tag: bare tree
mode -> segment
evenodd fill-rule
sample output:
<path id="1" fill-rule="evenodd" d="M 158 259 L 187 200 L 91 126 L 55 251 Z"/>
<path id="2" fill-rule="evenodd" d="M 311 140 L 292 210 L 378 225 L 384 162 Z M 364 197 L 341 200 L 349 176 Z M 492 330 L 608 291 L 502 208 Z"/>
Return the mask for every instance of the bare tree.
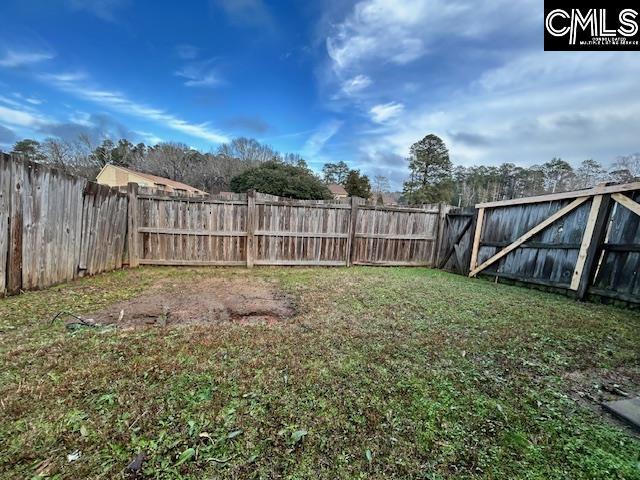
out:
<path id="1" fill-rule="evenodd" d="M 390 184 L 389 180 L 386 176 L 380 175 L 376 175 L 373 180 L 373 190 L 376 195 L 388 192 L 390 188 Z"/>
<path id="2" fill-rule="evenodd" d="M 628 178 L 635 179 L 640 178 L 640 153 L 629 154 L 631 155 L 620 156 L 616 158 L 612 165 L 612 172 L 628 172 L 628 175 L 622 175 Z"/>
<path id="3" fill-rule="evenodd" d="M 232 140 L 230 143 L 222 144 L 218 149 L 218 155 L 230 158 L 235 158 L 253 165 L 263 162 L 275 159 L 279 159 L 279 154 L 270 146 L 261 144 L 257 140 L 241 137 Z"/>

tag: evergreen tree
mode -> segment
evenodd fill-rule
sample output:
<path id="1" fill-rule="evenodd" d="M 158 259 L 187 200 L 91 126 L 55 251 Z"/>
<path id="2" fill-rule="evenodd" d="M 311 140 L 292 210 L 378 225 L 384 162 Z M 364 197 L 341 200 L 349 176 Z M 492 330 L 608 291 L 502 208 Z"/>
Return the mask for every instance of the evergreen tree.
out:
<path id="1" fill-rule="evenodd" d="M 344 187 L 348 194 L 352 197 L 356 196 L 361 198 L 368 199 L 371 195 L 371 187 L 369 179 L 366 175 L 361 175 L 359 170 L 350 170 L 344 183 Z"/>
<path id="2" fill-rule="evenodd" d="M 411 174 L 410 179 L 404 185 L 404 194 L 407 201 L 414 204 L 425 203 L 433 203 L 443 201 L 450 201 L 453 192 L 452 173 L 452 164 L 450 160 L 448 150 L 442 139 L 435 135 L 429 134 L 421 140 L 413 144 L 410 149 L 410 160 L 409 167 Z"/>

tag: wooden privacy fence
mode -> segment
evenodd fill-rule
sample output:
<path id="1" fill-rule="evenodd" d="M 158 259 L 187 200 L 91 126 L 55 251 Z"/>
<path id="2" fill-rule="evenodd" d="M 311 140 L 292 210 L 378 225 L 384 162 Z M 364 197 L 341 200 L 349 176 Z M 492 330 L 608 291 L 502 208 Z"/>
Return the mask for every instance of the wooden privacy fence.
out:
<path id="1" fill-rule="evenodd" d="M 156 193 L 143 193 L 132 183 L 129 188 L 129 242 L 130 264 L 181 265 L 279 265 L 343 266 L 352 264 L 375 265 L 435 265 L 439 230 L 445 206 L 430 205 L 423 208 L 377 207 L 363 205 L 361 199 L 354 198 L 346 201 L 312 201 L 287 199 L 259 193 L 239 194 L 233 196 L 202 198 L 169 196 Z"/>
<path id="2" fill-rule="evenodd" d="M 85 274 L 93 274 L 121 267 L 125 250 L 127 209 L 127 196 L 109 188 L 68 175 L 47 166 L 17 159 L 0 152 L 0 296 L 6 293 L 16 293 L 21 290 L 36 289 L 71 280 Z"/>
<path id="3" fill-rule="evenodd" d="M 130 265 L 315 265 L 319 266 L 378 265 L 433 266 L 475 276 L 480 274 L 566 289 L 582 299 L 589 293 L 640 304 L 640 182 L 623 185 L 602 185 L 586 190 L 480 204 L 474 213 L 441 204 L 418 208 L 365 205 L 361 199 L 322 201 L 293 200 L 258 193 L 222 195 L 207 197 L 182 197 L 155 193 L 130 184 L 126 193 L 64 174 L 55 169 L 0 154 L 0 295 L 44 287 L 89 274 L 94 274 Z"/>
<path id="4" fill-rule="evenodd" d="M 640 182 L 622 185 L 602 185 L 586 190 L 479 204 L 473 234 L 469 276 L 484 274 L 525 282 L 566 289 L 582 299 L 589 293 L 640 304 L 640 203 Z"/>

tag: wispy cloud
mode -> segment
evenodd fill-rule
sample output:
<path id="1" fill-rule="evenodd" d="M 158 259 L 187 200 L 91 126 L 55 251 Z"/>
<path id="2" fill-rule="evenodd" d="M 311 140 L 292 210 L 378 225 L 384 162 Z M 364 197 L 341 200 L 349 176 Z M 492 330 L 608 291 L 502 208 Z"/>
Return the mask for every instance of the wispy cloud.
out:
<path id="1" fill-rule="evenodd" d="M 57 74 L 45 74 L 40 77 L 43 81 L 54 87 L 79 97 L 83 99 L 124 114 L 133 116 L 157 123 L 161 125 L 188 135 L 215 143 L 223 143 L 229 141 L 228 137 L 212 128 L 208 122 L 195 124 L 182 119 L 164 110 L 152 107 L 132 100 L 122 93 L 93 86 L 85 74 L 74 72 Z"/>
<path id="2" fill-rule="evenodd" d="M 0 117 L 4 123 L 16 126 L 23 127 L 34 128 L 49 122 L 49 120 L 45 117 L 33 112 L 21 110 L 15 108 L 11 108 L 0 105 Z"/>
<path id="3" fill-rule="evenodd" d="M 127 6 L 130 2 L 130 0 L 66 0 L 68 7 L 77 11 L 85 11 L 94 15 L 103 20 L 111 22 L 116 22 L 121 9 Z"/>
<path id="4" fill-rule="evenodd" d="M 310 157 L 315 157 L 321 152 L 325 145 L 339 130 L 343 123 L 341 120 L 333 119 L 321 125 L 308 139 L 305 143 L 303 148 L 303 152 Z"/>
<path id="5" fill-rule="evenodd" d="M 359 74 L 354 77 L 347 80 L 342 83 L 342 90 L 345 94 L 349 95 L 353 95 L 360 92 L 368 87 L 372 84 L 371 78 L 363 74 Z"/>
<path id="6" fill-rule="evenodd" d="M 175 72 L 175 75 L 185 79 L 184 85 L 188 87 L 216 87 L 224 84 L 224 82 L 215 70 L 211 65 L 216 59 L 212 59 L 204 61 L 198 62 L 193 62 L 185 66 L 181 69 Z"/>
<path id="7" fill-rule="evenodd" d="M 373 121 L 377 123 L 384 123 L 399 116 L 404 110 L 404 105 L 400 103 L 396 102 L 391 102 L 383 104 L 379 104 L 372 107 L 369 112 Z"/>
<path id="8" fill-rule="evenodd" d="M 0 66 L 3 67 L 13 68 L 22 67 L 42 62 L 54 58 L 55 55 L 51 52 L 43 51 L 32 51 L 13 49 L 6 49 L 0 58 Z"/>

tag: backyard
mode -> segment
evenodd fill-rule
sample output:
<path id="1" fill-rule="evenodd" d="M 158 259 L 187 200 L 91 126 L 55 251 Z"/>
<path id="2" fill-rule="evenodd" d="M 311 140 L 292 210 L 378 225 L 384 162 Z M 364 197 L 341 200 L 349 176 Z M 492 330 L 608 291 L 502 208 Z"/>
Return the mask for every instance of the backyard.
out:
<path id="1" fill-rule="evenodd" d="M 0 469 L 2 478 L 373 478 L 522 478 L 533 479 L 640 478 L 640 441 L 636 433 L 601 411 L 600 400 L 640 393 L 640 316 L 637 311 L 596 304 L 579 303 L 559 295 L 483 281 L 423 268 L 198 268 L 144 267 L 112 272 L 0 300 Z M 73 317 L 57 313 L 68 312 L 104 324 L 117 323 L 117 328 L 82 327 Z"/>

